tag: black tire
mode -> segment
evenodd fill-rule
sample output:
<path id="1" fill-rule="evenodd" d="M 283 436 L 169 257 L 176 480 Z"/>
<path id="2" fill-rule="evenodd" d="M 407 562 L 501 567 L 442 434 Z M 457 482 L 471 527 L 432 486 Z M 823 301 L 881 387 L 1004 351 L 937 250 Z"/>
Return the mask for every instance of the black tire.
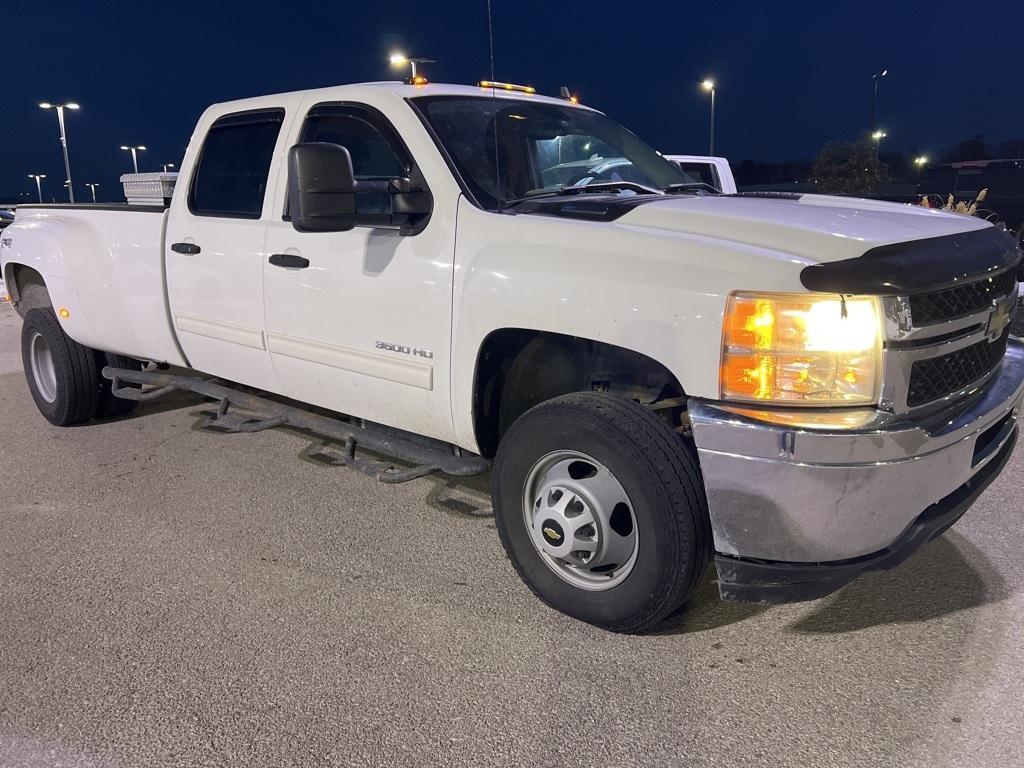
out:
<path id="1" fill-rule="evenodd" d="M 112 353 L 95 351 L 96 362 L 98 377 L 98 396 L 96 418 L 101 419 L 113 418 L 126 415 L 135 410 L 138 405 L 138 401 L 115 397 L 112 392 L 112 382 L 102 377 L 102 368 L 106 366 L 137 371 L 142 369 L 142 363 L 134 359 Z M 127 384 L 123 386 L 139 388 L 138 384 Z"/>
<path id="2" fill-rule="evenodd" d="M 39 410 L 50 423 L 60 426 L 67 426 L 88 421 L 94 417 L 97 407 L 98 395 L 96 359 L 93 350 L 76 342 L 65 334 L 51 308 L 35 308 L 28 311 L 24 318 L 21 338 L 23 363 L 29 388 Z M 33 372 L 33 341 L 38 336 L 44 342 L 52 362 L 54 376 L 52 398 L 42 391 Z"/>
<path id="3" fill-rule="evenodd" d="M 492 491 L 498 532 L 511 562 L 523 580 L 538 597 L 557 610 L 610 631 L 641 632 L 650 630 L 680 606 L 696 590 L 709 563 L 711 548 L 710 526 L 705 495 L 693 448 L 650 410 L 634 402 L 607 393 L 585 392 L 562 396 L 540 404 L 522 415 L 502 438 L 492 471 Z M 544 560 L 533 543 L 524 516 L 524 493 L 530 469 L 544 456 L 562 450 L 581 451 L 604 465 L 617 479 L 633 503 L 638 543 L 635 564 L 621 583 L 602 591 L 584 590 L 561 577 Z"/>

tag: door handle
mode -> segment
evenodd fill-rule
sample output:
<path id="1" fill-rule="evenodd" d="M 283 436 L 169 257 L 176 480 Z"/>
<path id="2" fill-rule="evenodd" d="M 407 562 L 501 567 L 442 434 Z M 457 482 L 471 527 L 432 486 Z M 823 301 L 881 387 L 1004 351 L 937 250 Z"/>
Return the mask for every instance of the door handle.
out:
<path id="1" fill-rule="evenodd" d="M 281 267 L 290 268 L 301 269 L 309 267 L 310 261 L 306 258 L 293 254 L 272 254 L 268 260 L 270 264 Z"/>
<path id="2" fill-rule="evenodd" d="M 201 248 L 198 244 L 181 242 L 179 243 L 174 243 L 170 246 L 172 251 L 182 254 L 189 255 L 199 254 L 201 252 Z"/>

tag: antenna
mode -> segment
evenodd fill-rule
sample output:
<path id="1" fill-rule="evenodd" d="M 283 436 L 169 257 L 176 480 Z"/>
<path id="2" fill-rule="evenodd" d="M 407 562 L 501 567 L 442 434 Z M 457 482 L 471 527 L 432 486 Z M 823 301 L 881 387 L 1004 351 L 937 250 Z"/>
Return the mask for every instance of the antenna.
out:
<path id="1" fill-rule="evenodd" d="M 492 0 L 487 0 L 488 25 L 489 39 L 491 87 L 492 97 L 492 105 L 494 109 L 493 121 L 494 125 L 495 177 L 497 204 L 497 212 L 501 214 L 503 199 L 500 184 L 500 160 L 498 142 L 498 122 L 497 103 L 494 84 L 495 80 L 494 38 L 493 33 Z"/>

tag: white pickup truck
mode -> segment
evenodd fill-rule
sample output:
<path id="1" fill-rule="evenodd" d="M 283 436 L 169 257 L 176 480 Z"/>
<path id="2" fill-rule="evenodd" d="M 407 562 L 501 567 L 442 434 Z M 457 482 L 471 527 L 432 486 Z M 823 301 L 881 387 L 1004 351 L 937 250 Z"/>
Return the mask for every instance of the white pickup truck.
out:
<path id="1" fill-rule="evenodd" d="M 319 452 L 394 482 L 436 471 L 462 475 L 491 469 L 496 526 L 513 565 L 536 595 L 560 611 L 611 630 L 643 632 L 683 605 L 713 561 L 723 598 L 768 602 L 809 599 L 831 592 L 867 570 L 891 567 L 957 520 L 1005 464 L 1013 447 L 1024 379 L 1024 346 L 1009 334 L 1021 254 L 1012 236 L 976 218 L 879 202 L 813 195 L 712 193 L 606 116 L 592 109 L 516 88 L 379 83 L 288 93 L 211 106 L 198 121 L 169 207 L 22 205 L 0 241 L 0 260 L 15 309 L 24 318 L 23 353 L 28 384 L 42 415 L 59 426 L 122 413 L 136 401 L 176 388 L 198 391 L 221 401 L 211 425 L 245 432 L 291 422 L 332 437 Z M 366 449 L 404 459 L 396 467 L 367 457 Z"/>

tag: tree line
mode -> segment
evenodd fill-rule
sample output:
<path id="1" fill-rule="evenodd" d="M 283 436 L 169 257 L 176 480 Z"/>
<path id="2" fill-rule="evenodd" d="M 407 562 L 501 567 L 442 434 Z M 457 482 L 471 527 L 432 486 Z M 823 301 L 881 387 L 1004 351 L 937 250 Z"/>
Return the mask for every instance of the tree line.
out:
<path id="1" fill-rule="evenodd" d="M 884 151 L 878 152 L 870 139 L 852 142 L 828 142 L 816 158 L 806 158 L 773 163 L 745 160 L 733 167 L 738 185 L 766 187 L 777 186 L 810 185 L 831 187 L 827 180 L 835 178 L 842 181 L 837 184 L 852 193 L 869 193 L 886 184 L 905 185 L 917 184 L 923 169 L 913 161 L 922 154 L 914 146 L 905 152 Z M 993 145 L 981 133 L 961 141 L 929 159 L 929 164 L 980 160 L 1024 158 L 1024 139 L 1013 138 Z"/>

